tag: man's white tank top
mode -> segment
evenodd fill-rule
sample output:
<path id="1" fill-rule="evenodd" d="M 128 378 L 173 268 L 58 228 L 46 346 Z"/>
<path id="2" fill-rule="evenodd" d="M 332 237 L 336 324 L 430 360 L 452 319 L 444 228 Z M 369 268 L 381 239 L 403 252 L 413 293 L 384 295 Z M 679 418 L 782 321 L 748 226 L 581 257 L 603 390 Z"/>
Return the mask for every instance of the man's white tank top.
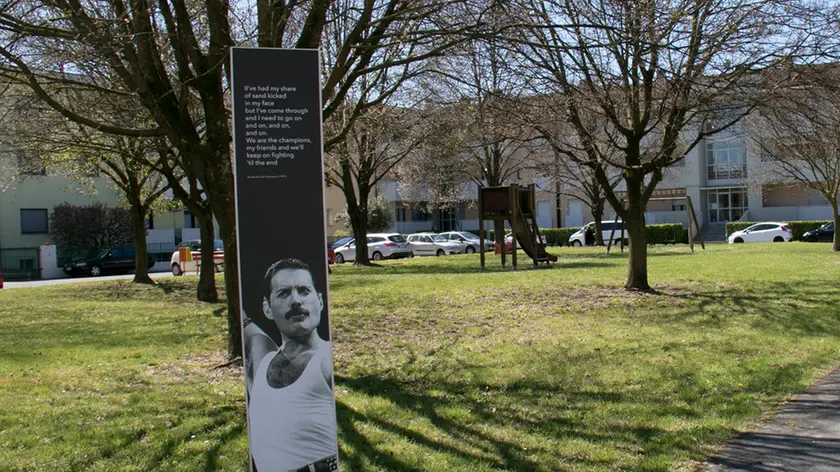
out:
<path id="1" fill-rule="evenodd" d="M 330 354 L 329 344 L 316 351 L 297 381 L 284 388 L 271 388 L 267 382 L 267 370 L 271 360 L 277 355 L 277 351 L 268 353 L 262 360 L 255 375 L 250 398 L 249 411 L 250 447 L 258 472 L 288 472 L 323 458 L 337 454 L 337 439 L 335 410 L 333 393 L 321 370 L 321 361 Z"/>

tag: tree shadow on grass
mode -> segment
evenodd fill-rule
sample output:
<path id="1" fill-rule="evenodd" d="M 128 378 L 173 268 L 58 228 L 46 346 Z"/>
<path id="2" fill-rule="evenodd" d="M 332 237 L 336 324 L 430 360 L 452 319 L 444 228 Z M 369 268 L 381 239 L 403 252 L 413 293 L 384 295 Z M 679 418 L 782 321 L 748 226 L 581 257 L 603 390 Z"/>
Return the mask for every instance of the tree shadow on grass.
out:
<path id="1" fill-rule="evenodd" d="M 647 408 L 663 408 L 662 415 L 679 413 L 668 405 L 651 405 L 653 401 L 614 392 L 596 392 L 558 388 L 535 379 L 503 387 L 484 386 L 480 389 L 487 398 L 505 398 L 498 402 L 486 402 L 467 392 L 466 386 L 451 382 L 434 382 L 433 391 L 446 393 L 445 397 L 426 393 L 425 389 L 375 376 L 352 378 L 338 376 L 337 386 L 352 389 L 355 393 L 381 399 L 414 417 L 409 423 L 386 414 L 368 413 L 338 401 L 338 419 L 342 442 L 346 450 L 342 457 L 343 464 L 350 466 L 348 470 L 363 470 L 363 457 L 382 470 L 397 471 L 419 471 L 386 451 L 394 446 L 385 443 L 381 448 L 367 436 L 372 426 L 392 437 L 446 456 L 449 464 L 462 462 L 475 468 L 479 464 L 494 470 L 532 471 L 537 470 L 577 470 L 581 468 L 603 468 L 617 465 L 596 454 L 584 454 L 552 449 L 558 441 L 582 442 L 608 448 L 616 444 L 641 448 L 646 456 L 680 453 L 696 457 L 702 457 L 702 444 L 695 436 L 673 437 L 672 432 L 657 427 L 628 424 L 618 419 L 608 427 L 590 426 L 584 418 L 595 408 L 606 409 L 610 405 L 642 405 Z M 471 419 L 456 420 L 441 413 L 448 405 L 470 411 Z M 529 407 L 562 396 L 557 409 L 543 407 L 535 414 L 525 411 Z M 729 431 L 720 428 L 706 431 L 707 435 L 725 435 Z M 681 412 L 686 417 L 700 415 L 695 412 Z M 535 449 L 526 446 L 535 442 L 541 444 Z M 533 453 L 551 458 L 548 463 Z M 514 437 L 508 440 L 507 433 L 499 431 L 510 431 Z"/>
<path id="2" fill-rule="evenodd" d="M 500 265 L 498 261 L 488 264 L 482 269 L 477 259 L 474 265 L 444 263 L 404 264 L 384 267 L 382 272 L 370 272 L 371 275 L 423 275 L 444 274 L 448 275 L 455 274 L 487 274 L 515 272 L 546 271 L 573 268 L 593 268 L 613 267 L 614 264 L 593 258 L 561 258 L 549 266 L 544 263 L 535 266 L 530 258 L 520 259 L 515 270 L 509 260 L 505 267 Z"/>
<path id="3" fill-rule="evenodd" d="M 674 320 L 681 321 L 685 318 L 708 312 L 726 311 L 725 317 L 739 317 L 747 314 L 760 316 L 756 323 L 761 323 L 763 329 L 791 331 L 811 336 L 821 335 L 830 336 L 840 336 L 840 324 L 837 317 L 836 299 L 837 290 L 824 282 L 798 281 L 794 283 L 782 282 L 761 283 L 752 290 L 724 288 L 663 295 L 687 301 L 697 309 L 693 311 L 685 311 Z M 715 319 L 706 319 L 709 323 Z M 715 313 L 714 317 L 721 316 Z"/>

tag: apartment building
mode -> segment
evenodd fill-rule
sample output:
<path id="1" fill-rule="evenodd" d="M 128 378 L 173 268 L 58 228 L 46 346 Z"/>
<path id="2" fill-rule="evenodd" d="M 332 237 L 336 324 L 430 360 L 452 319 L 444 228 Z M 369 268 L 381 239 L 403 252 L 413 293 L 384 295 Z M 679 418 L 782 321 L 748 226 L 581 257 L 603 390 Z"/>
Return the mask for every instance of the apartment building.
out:
<path id="1" fill-rule="evenodd" d="M 647 207 L 646 220 L 647 224 L 674 223 L 688 224 L 685 208 L 686 196 L 690 197 L 699 222 L 704 231 L 721 239 L 725 223 L 735 221 L 773 221 L 832 220 L 830 205 L 820 194 L 801 185 L 777 185 L 767 178 L 767 166 L 772 165 L 763 160 L 759 151 L 743 133 L 740 126 L 732 130 L 704 140 L 689 153 L 684 160 L 667 170 Z M 591 214 L 581 201 L 566 198 L 560 206 L 564 213 L 563 226 L 578 226 L 592 220 Z M 604 219 L 613 219 L 616 213 L 608 206 Z"/>
<path id="2" fill-rule="evenodd" d="M 6 155 L 0 159 L 0 264 L 7 278 L 41 278 L 45 274 L 60 275 L 61 271 L 56 272 L 57 267 L 47 267 L 41 256 L 40 247 L 51 244 L 49 233 L 50 218 L 56 206 L 63 203 L 81 206 L 99 203 L 112 207 L 121 205 L 119 193 L 106 178 L 94 178 L 89 186 L 84 186 L 69 177 L 40 169 L 21 169 L 21 164 L 14 156 Z M 186 210 L 182 208 L 160 214 L 151 215 L 148 221 L 147 243 L 149 251 L 156 254 L 161 261 L 165 260 L 168 266 L 169 255 L 182 239 L 199 239 L 199 230 L 194 217 Z"/>

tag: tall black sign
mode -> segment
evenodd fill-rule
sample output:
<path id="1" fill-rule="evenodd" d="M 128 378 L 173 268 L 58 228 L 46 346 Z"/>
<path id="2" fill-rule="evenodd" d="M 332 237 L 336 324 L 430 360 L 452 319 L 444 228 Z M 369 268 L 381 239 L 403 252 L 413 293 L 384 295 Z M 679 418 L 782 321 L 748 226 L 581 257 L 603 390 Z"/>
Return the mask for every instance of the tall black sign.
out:
<path id="1" fill-rule="evenodd" d="M 240 286 L 250 452 L 254 471 L 263 472 L 318 471 L 338 470 L 336 423 L 329 325 L 319 58 L 317 50 L 231 48 L 235 171 Z"/>

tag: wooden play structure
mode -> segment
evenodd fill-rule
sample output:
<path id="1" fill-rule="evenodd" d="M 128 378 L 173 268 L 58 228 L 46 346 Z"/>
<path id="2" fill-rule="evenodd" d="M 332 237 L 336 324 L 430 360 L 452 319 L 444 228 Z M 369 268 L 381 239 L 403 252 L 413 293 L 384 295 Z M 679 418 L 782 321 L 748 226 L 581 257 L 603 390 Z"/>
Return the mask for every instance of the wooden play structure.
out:
<path id="1" fill-rule="evenodd" d="M 687 231 L 688 241 L 692 254 L 694 251 L 694 236 L 696 235 L 700 242 L 701 246 L 705 251 L 705 245 L 699 223 L 692 203 L 691 196 L 687 196 L 682 197 L 686 203 L 686 217 L 688 222 Z M 616 224 L 614 225 L 609 239 L 607 243 L 606 253 L 609 254 L 614 238 Z M 671 201 L 676 198 L 652 198 L 651 201 L 658 200 L 664 200 Z M 624 249 L 624 241 L 621 237 L 619 241 L 622 253 Z M 673 240 L 665 242 L 675 244 L 677 241 L 677 236 L 675 233 Z M 623 220 L 620 224 L 619 234 L 623 234 Z M 692 222 L 694 227 L 694 233 L 692 230 Z"/>
<path id="2" fill-rule="evenodd" d="M 479 188 L 478 208 L 479 212 L 479 236 L 482 242 L 485 238 L 484 222 L 488 220 L 495 221 L 508 221 L 513 235 L 511 253 L 511 261 L 514 271 L 517 266 L 517 244 L 533 261 L 534 265 L 538 266 L 540 262 L 544 262 L 548 265 L 557 261 L 557 257 L 547 253 L 536 220 L 535 185 L 521 186 L 514 184 L 509 186 L 499 187 L 485 187 Z M 500 248 L 502 265 L 506 265 L 507 248 L 503 241 Z M 485 268 L 485 244 L 481 244 L 480 255 L 481 267 Z"/>

